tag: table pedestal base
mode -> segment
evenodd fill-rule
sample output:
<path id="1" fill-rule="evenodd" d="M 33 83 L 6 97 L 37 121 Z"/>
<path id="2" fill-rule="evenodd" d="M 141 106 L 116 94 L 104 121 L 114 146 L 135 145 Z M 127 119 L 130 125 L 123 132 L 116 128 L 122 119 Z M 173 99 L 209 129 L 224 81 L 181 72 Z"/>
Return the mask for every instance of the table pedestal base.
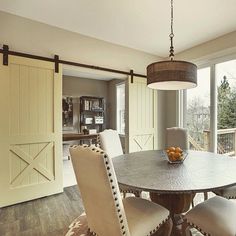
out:
<path id="1" fill-rule="evenodd" d="M 188 211 L 190 207 L 192 201 L 195 195 L 196 194 L 162 194 L 150 193 L 150 197 L 152 201 L 161 205 L 168 209 L 170 212 L 171 217 L 174 225 L 173 226 L 172 234 L 170 235 L 176 236 L 181 235 L 181 227 L 178 227 L 178 221 L 177 223 L 174 217 L 177 214 L 181 214 Z"/>

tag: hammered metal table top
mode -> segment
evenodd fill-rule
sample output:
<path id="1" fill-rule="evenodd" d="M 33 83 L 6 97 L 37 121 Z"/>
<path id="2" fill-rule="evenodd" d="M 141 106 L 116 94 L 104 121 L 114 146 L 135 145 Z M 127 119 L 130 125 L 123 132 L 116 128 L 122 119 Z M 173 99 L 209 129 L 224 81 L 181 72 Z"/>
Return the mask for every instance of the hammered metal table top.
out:
<path id="1" fill-rule="evenodd" d="M 163 151 L 157 150 L 153 150 L 151 151 L 145 151 L 126 154 L 113 158 L 113 162 L 118 181 L 121 184 L 140 190 L 159 193 L 193 193 L 210 191 L 236 185 L 236 158 L 229 157 L 224 155 L 216 154 L 208 152 L 196 151 L 188 150 L 188 156 L 182 164 L 169 164 L 163 155 Z"/>

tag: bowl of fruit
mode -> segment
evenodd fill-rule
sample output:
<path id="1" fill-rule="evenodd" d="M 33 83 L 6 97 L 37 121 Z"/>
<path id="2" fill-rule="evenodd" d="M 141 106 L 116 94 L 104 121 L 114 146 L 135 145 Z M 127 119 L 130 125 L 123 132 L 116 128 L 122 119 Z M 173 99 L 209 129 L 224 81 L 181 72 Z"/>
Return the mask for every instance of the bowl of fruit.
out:
<path id="1" fill-rule="evenodd" d="M 183 150 L 179 147 L 171 147 L 167 148 L 164 152 L 164 154 L 170 164 L 178 164 L 183 163 L 183 162 L 187 156 L 188 154 L 186 150 Z"/>

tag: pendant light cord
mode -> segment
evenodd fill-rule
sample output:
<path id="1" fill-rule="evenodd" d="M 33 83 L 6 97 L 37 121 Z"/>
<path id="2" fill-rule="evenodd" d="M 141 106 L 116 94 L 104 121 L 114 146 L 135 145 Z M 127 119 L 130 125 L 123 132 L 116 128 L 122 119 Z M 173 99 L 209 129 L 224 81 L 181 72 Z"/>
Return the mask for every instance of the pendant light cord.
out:
<path id="1" fill-rule="evenodd" d="M 171 44 L 170 49 L 169 53 L 170 52 L 169 56 L 172 61 L 174 58 L 174 52 L 173 39 L 174 35 L 173 30 L 173 16 L 174 18 L 173 14 L 174 16 L 173 9 L 173 0 L 171 0 L 171 32 L 169 36 L 170 38 Z"/>

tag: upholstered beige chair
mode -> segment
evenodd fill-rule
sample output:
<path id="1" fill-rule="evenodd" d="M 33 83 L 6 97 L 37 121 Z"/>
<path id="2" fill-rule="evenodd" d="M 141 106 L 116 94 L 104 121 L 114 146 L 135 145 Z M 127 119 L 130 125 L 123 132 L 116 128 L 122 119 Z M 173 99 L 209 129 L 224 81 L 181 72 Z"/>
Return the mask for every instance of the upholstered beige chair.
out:
<path id="1" fill-rule="evenodd" d="M 108 129 L 107 129 L 102 132 L 99 133 L 99 140 L 101 149 L 105 151 L 110 158 L 112 158 L 123 154 L 123 151 L 119 135 L 117 131 L 116 130 Z M 124 194 L 124 198 L 126 195 L 126 193 L 131 193 L 135 195 L 136 197 L 140 197 L 141 195 L 141 191 L 136 189 L 134 189 L 124 186 L 120 184 L 119 187 L 120 187 L 120 191 Z"/>
<path id="2" fill-rule="evenodd" d="M 166 129 L 166 148 L 173 146 L 175 147 L 179 147 L 184 150 L 185 150 L 189 149 L 188 134 L 187 129 L 182 128 L 178 127 L 171 127 Z"/>
<path id="3" fill-rule="evenodd" d="M 101 147 L 101 149 L 105 151 L 110 158 L 112 158 L 123 154 L 123 151 L 119 135 L 117 131 L 115 130 L 109 129 L 104 130 L 104 131 L 99 133 L 99 139 Z"/>
<path id="4" fill-rule="evenodd" d="M 224 189 L 216 191 L 213 191 L 215 194 L 223 197 L 229 199 L 236 199 L 236 186 L 232 186 L 234 187 L 228 187 Z"/>
<path id="5" fill-rule="evenodd" d="M 172 225 L 168 209 L 144 199 L 133 197 L 129 197 L 122 200 L 112 162 L 108 155 L 99 149 L 94 147 L 82 146 L 75 146 L 70 148 L 70 152 L 73 165 L 84 206 L 87 217 L 88 225 L 92 235 L 107 236 L 139 236 L 156 235 L 159 230 L 163 230 L 160 235 L 170 235 Z"/>
<path id="6" fill-rule="evenodd" d="M 193 227 L 200 231 L 203 235 L 212 236 L 236 236 L 236 203 L 230 201 L 224 198 L 217 196 L 214 197 L 199 204 L 191 210 L 185 215 L 185 220 L 183 226 L 183 235 L 191 235 L 188 228 Z"/>

